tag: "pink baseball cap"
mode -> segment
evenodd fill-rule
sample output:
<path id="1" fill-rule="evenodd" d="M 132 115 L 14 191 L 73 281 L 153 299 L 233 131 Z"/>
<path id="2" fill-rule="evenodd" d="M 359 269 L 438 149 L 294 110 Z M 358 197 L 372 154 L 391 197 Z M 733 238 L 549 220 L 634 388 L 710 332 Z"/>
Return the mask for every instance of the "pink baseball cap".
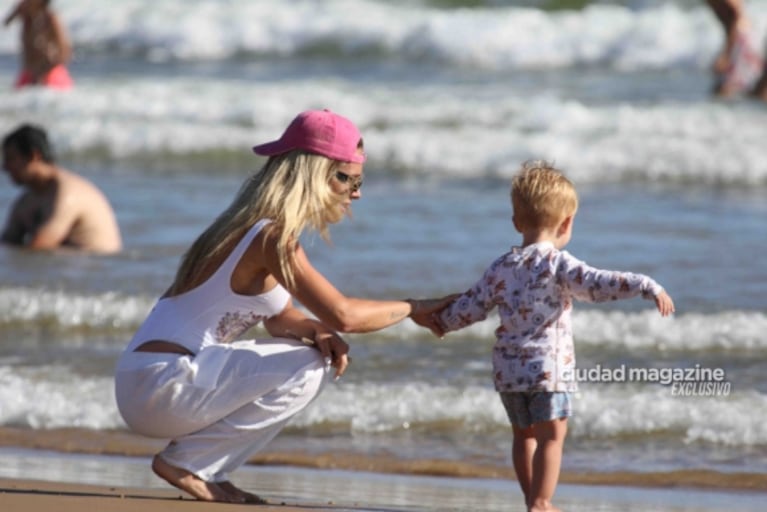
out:
<path id="1" fill-rule="evenodd" d="M 272 156 L 299 149 L 322 155 L 334 160 L 357 163 L 364 163 L 366 158 L 364 153 L 358 153 L 358 145 L 361 138 L 361 134 L 355 125 L 348 119 L 326 109 L 305 111 L 296 116 L 279 139 L 274 141 L 252 147 L 256 154 L 267 156 Z"/>

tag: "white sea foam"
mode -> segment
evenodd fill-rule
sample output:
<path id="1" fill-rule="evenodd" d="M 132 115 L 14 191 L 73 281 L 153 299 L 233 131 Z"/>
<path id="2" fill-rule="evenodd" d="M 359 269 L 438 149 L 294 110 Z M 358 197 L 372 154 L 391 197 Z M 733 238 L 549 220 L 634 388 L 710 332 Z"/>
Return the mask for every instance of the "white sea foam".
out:
<path id="1" fill-rule="evenodd" d="M 156 299 L 144 297 L 126 297 L 114 292 L 110 292 L 96 295 L 79 295 L 66 292 L 24 288 L 1 288 L 0 293 L 0 323 L 6 324 L 23 323 L 33 324 L 37 323 L 51 327 L 105 327 L 117 329 L 134 328 L 144 319 Z"/>
<path id="2" fill-rule="evenodd" d="M 763 186 L 767 183 L 767 127 L 762 109 L 749 104 L 711 102 L 706 85 L 683 99 L 659 95 L 650 101 L 602 97 L 597 101 L 572 93 L 584 85 L 530 87 L 529 79 L 510 79 L 509 69 L 543 67 L 573 68 L 586 63 L 610 67 L 609 87 L 621 91 L 626 70 L 687 67 L 705 80 L 708 65 L 721 42 L 720 28 L 705 6 L 656 5 L 637 9 L 612 5 L 594 5 L 580 11 L 547 12 L 528 8 L 504 7 L 466 10 L 432 9 L 404 2 L 394 4 L 367 1 L 227 2 L 225 6 L 208 1 L 167 0 L 159 7 L 149 0 L 129 0 L 102 5 L 89 0 L 73 0 L 62 5 L 76 39 L 91 52 L 114 52 L 115 59 L 138 48 L 154 59 L 221 59 L 247 52 L 297 56 L 304 49 L 332 45 L 350 53 L 371 47 L 411 59 L 424 57 L 446 63 L 446 69 L 469 65 L 493 69 L 494 75 L 480 86 L 471 80 L 372 80 L 360 87 L 359 81 L 332 71 L 346 60 L 345 54 L 330 56 L 327 73 L 309 72 L 287 79 L 276 72 L 251 79 L 236 59 L 227 64 L 233 74 L 191 76 L 142 65 L 140 73 L 119 69 L 77 79 L 77 88 L 66 93 L 32 88 L 0 96 L 0 117 L 7 126 L 31 120 L 47 127 L 60 154 L 68 158 L 141 159 L 142 166 L 165 166 L 166 159 L 181 158 L 185 169 L 200 155 L 212 155 L 201 164 L 207 173 L 223 152 L 247 169 L 255 162 L 248 148 L 254 143 L 274 139 L 298 110 L 327 107 L 353 118 L 365 134 L 370 173 L 382 168 L 429 176 L 509 176 L 525 158 L 546 158 L 560 163 L 579 184 L 630 181 Z M 767 0 L 753 3 L 755 26 L 767 37 Z M 14 53 L 11 30 L 0 32 L 0 52 Z"/>
<path id="3" fill-rule="evenodd" d="M 671 387 L 648 383 L 643 385 L 591 384 L 582 387 L 574 402 L 577 413 L 572 422 L 570 434 L 574 439 L 606 439 L 625 436 L 673 436 L 684 442 L 699 442 L 731 446 L 767 446 L 767 395 L 752 390 L 734 391 L 728 396 L 679 397 L 672 394 Z M 495 392 L 489 386 L 470 386 L 459 388 L 422 382 L 381 384 L 372 382 L 357 384 L 330 385 L 313 405 L 294 419 L 291 425 L 301 428 L 327 424 L 346 425 L 351 434 L 374 434 L 438 425 L 443 429 L 450 424 L 457 430 L 475 432 L 508 428 L 508 420 Z M 112 377 L 83 377 L 63 366 L 25 367 L 0 366 L 0 425 L 35 428 L 80 427 L 99 429 L 126 428 L 114 402 Z"/>
<path id="4" fill-rule="evenodd" d="M 767 315 L 757 311 L 726 311 L 708 314 L 688 313 L 670 318 L 662 318 L 653 310 L 633 312 L 588 310 L 581 309 L 572 313 L 578 347 L 604 347 L 610 349 L 652 349 L 657 351 L 746 350 L 767 351 Z M 136 329 L 143 321 L 157 298 L 145 296 L 127 296 L 112 292 L 91 295 L 31 288 L 1 288 L 0 293 L 0 323 L 10 325 L 17 323 L 44 324 L 50 329 L 111 328 L 119 331 Z M 489 347 L 493 342 L 497 320 L 491 318 L 457 332 L 448 334 L 446 343 L 460 343 L 466 339 L 486 341 Z M 369 335 L 358 335 L 361 339 L 380 340 L 404 340 L 421 338 L 424 334 L 423 329 L 408 321 Z"/>
<path id="5" fill-rule="evenodd" d="M 641 67 L 706 66 L 721 43 L 721 30 L 714 17 L 703 4 L 688 8 L 669 2 L 631 6 L 596 4 L 579 11 L 544 11 L 529 7 L 502 6 L 468 9 L 428 8 L 417 2 L 389 2 L 366 0 L 283 1 L 211 0 L 166 0 L 159 4 L 151 0 L 125 0 L 107 3 L 90 0 L 69 0 L 56 5 L 81 52 L 114 52 L 118 55 L 139 53 L 155 61 L 228 59 L 241 54 L 270 55 L 289 55 L 331 47 L 343 55 L 363 54 L 372 50 L 416 60 L 446 61 L 454 64 L 497 69 L 512 67 L 532 68 L 600 64 L 626 69 Z M 757 0 L 749 3 L 758 35 L 765 34 L 767 2 Z M 14 30 L 0 32 L 0 53 L 14 53 L 17 38 Z"/>
<path id="6" fill-rule="evenodd" d="M 501 83 L 489 84 L 480 92 L 474 86 L 444 85 L 438 90 L 391 84 L 370 85 L 363 91 L 342 80 L 305 79 L 291 82 L 251 84 L 237 81 L 197 81 L 187 78 L 169 78 L 160 83 L 146 77 L 134 77 L 124 83 L 83 84 L 67 94 L 35 90 L 0 96 L 0 114 L 9 125 L 26 121 L 37 122 L 47 127 L 59 152 L 68 157 L 95 154 L 111 159 L 176 155 L 180 157 L 225 151 L 239 159 L 243 168 L 255 162 L 248 148 L 254 143 L 275 138 L 299 109 L 328 107 L 354 118 L 365 134 L 372 173 L 377 167 L 404 169 L 411 173 L 438 176 L 512 175 L 521 161 L 535 156 L 560 162 L 577 183 L 635 181 L 710 184 L 764 185 L 767 181 L 767 147 L 760 142 L 767 139 L 767 128 L 762 110 L 710 102 L 677 103 L 665 102 L 647 106 L 616 104 L 593 105 L 544 93 L 531 96 Z"/>
<path id="7" fill-rule="evenodd" d="M 18 426 L 39 429 L 67 427 L 80 427 L 96 429 L 116 428 L 124 425 L 114 402 L 113 381 L 111 377 L 94 378 L 79 375 L 70 368 L 52 365 L 42 366 L 20 366 L 0 365 L 0 425 L 9 426 Z"/>
<path id="8" fill-rule="evenodd" d="M 687 442 L 705 442 L 730 445 L 767 445 L 767 429 L 766 425 L 767 395 L 752 391 L 733 392 L 728 396 L 679 397 L 672 394 L 671 387 L 648 383 L 642 386 L 600 385 L 591 384 L 576 395 L 574 404 L 577 414 L 572 423 L 571 434 L 577 438 L 607 438 L 629 435 L 651 436 L 672 434 Z M 327 422 L 349 423 L 353 432 L 379 432 L 411 428 L 430 423 L 454 422 L 456 427 L 467 431 L 508 427 L 508 420 L 496 393 L 489 387 L 472 386 L 460 389 L 423 383 L 395 385 L 344 385 L 331 388 L 318 400 L 317 407 L 310 408 L 297 419 L 298 424 L 307 426 Z M 715 422 L 711 412 L 714 408 L 717 412 Z"/>
<path id="9" fill-rule="evenodd" d="M 577 401 L 578 413 L 576 433 L 583 436 L 598 437 L 674 432 L 682 433 L 685 442 L 707 442 L 733 446 L 744 445 L 767 445 L 767 425 L 764 413 L 767 409 L 767 395 L 752 390 L 740 392 L 734 391 L 728 396 L 709 396 L 687 397 L 673 396 L 670 388 L 662 386 L 648 386 L 640 391 L 635 388 L 620 389 L 610 385 L 597 387 L 581 392 Z"/>

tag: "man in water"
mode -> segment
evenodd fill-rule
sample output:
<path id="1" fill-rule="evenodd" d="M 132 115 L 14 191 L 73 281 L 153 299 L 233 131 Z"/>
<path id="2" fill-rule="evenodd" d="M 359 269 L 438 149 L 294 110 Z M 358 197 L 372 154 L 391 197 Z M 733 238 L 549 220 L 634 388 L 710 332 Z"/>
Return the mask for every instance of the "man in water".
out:
<path id="1" fill-rule="evenodd" d="M 21 0 L 5 19 L 6 26 L 18 18 L 22 21 L 21 43 L 22 49 L 22 68 L 15 85 L 18 88 L 30 85 L 42 85 L 62 89 L 72 88 L 73 83 L 66 66 L 71 57 L 71 45 L 65 30 L 58 17 L 49 6 L 51 0 Z"/>
<path id="2" fill-rule="evenodd" d="M 60 247 L 70 247 L 92 252 L 111 253 L 119 251 L 122 245 L 119 229 L 112 207 L 102 192 L 88 180 L 55 164 L 52 148 L 43 129 L 30 125 L 22 125 L 5 137 L 2 144 L 3 166 L 15 183 L 27 189 L 16 200 L 11 208 L 6 226 L 0 238 L 5 243 L 20 245 L 35 249 L 52 249 Z"/>

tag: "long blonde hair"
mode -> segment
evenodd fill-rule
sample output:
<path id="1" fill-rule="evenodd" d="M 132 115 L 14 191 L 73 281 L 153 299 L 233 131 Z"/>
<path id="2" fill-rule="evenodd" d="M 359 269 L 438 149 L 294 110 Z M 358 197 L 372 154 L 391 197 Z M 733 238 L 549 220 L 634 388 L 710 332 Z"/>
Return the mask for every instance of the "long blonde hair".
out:
<path id="1" fill-rule="evenodd" d="M 277 251 L 282 272 L 290 287 L 294 282 L 293 250 L 304 228 L 308 227 L 318 231 L 326 243 L 330 241 L 328 226 L 342 219 L 343 214 L 338 205 L 338 194 L 331 189 L 330 184 L 339 163 L 326 157 L 300 150 L 293 151 L 270 157 L 261 169 L 245 181 L 233 201 L 197 239 L 183 257 L 168 295 L 177 295 L 190 290 L 199 284 L 197 276 L 213 262 L 219 261 L 222 252 L 233 247 L 250 228 L 264 218 L 272 221 L 266 228 L 277 234 Z"/>

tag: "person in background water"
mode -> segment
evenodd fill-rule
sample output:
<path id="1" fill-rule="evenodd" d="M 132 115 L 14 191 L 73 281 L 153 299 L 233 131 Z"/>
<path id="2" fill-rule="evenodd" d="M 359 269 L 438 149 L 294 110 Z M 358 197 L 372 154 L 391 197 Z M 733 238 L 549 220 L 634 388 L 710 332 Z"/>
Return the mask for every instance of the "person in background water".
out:
<path id="1" fill-rule="evenodd" d="M 485 319 L 490 311 L 497 307 L 499 319 L 492 359 L 495 387 L 507 412 L 513 431 L 512 460 L 529 512 L 558 511 L 551 503 L 558 481 L 568 418 L 572 414 L 571 393 L 577 389 L 571 316 L 573 301 L 600 302 L 640 296 L 654 301 L 663 317 L 675 311 L 672 299 L 655 280 L 640 274 L 602 270 L 590 266 L 562 250 L 571 239 L 578 198 L 572 183 L 560 172 L 544 161 L 526 162 L 512 180 L 511 195 L 514 228 L 522 234 L 522 244 L 494 260 L 478 281 L 444 310 L 435 314 L 443 332 L 455 331 Z"/>
<path id="2" fill-rule="evenodd" d="M 85 178 L 56 165 L 52 146 L 49 142 L 46 132 L 40 127 L 23 124 L 5 137 L 2 144 L 3 168 L 7 171 L 14 183 L 26 189 L 13 203 L 0 239 L 5 243 L 24 246 L 34 249 L 53 249 L 61 247 L 68 247 L 99 253 L 112 253 L 121 250 L 122 243 L 119 227 L 109 201 L 97 187 Z"/>
<path id="3" fill-rule="evenodd" d="M 351 202 L 360 199 L 365 156 L 361 134 L 350 120 L 327 110 L 310 110 L 297 115 L 278 140 L 254 147 L 255 153 L 269 157 L 261 169 L 247 179 L 229 207 L 200 235 L 183 257 L 172 285 L 162 295 L 117 362 L 115 388 L 117 405 L 129 428 L 145 436 L 173 439 L 153 460 L 152 470 L 168 483 L 203 501 L 263 503 L 261 497 L 236 487 L 228 476 L 276 436 L 291 418 L 304 409 L 319 395 L 332 368 L 339 378 L 347 368 L 349 347 L 338 333 L 362 333 L 383 329 L 409 318 L 424 326 L 435 327 L 431 313 L 447 304 L 450 298 L 423 300 L 371 300 L 346 296 L 313 267 L 299 240 L 305 228 L 316 230 L 329 241 L 328 227 L 351 213 Z M 244 332 L 262 323 L 271 338 L 237 340 Z M 298 300 L 314 317 L 310 317 L 293 303 Z"/>
<path id="4" fill-rule="evenodd" d="M 761 76 L 754 87 L 752 93 L 751 91 L 752 96 L 763 101 L 767 101 L 767 63 L 762 67 L 764 68 Z M 767 58 L 767 37 L 765 43 L 765 47 L 764 54 L 766 60 Z"/>
<path id="5" fill-rule="evenodd" d="M 761 97 L 765 95 L 765 79 L 759 80 L 760 76 L 767 72 L 764 68 L 763 56 L 760 55 L 753 28 L 747 16 L 743 0 L 707 0 L 707 3 L 721 24 L 724 31 L 724 43 L 713 64 L 713 70 L 715 81 L 713 91 L 717 96 L 727 97 L 742 93 L 748 93 Z"/>
<path id="6" fill-rule="evenodd" d="M 69 89 L 74 85 L 66 66 L 71 58 L 72 51 L 70 41 L 66 31 L 55 12 L 51 9 L 49 0 L 21 0 L 4 20 L 6 26 L 18 18 L 22 23 L 21 37 L 22 63 L 21 71 L 15 84 L 16 88 L 32 85 L 40 85 L 60 89 Z"/>

